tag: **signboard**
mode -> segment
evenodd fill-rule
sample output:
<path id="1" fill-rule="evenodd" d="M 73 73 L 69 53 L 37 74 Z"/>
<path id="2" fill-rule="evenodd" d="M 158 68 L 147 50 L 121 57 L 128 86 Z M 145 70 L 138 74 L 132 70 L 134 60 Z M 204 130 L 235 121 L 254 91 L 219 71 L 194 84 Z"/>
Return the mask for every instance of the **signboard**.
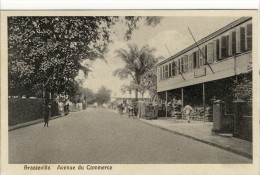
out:
<path id="1" fill-rule="evenodd" d="M 202 67 L 200 68 L 195 70 L 194 73 L 194 77 L 197 78 L 203 76 L 207 75 L 206 74 L 206 67 Z"/>

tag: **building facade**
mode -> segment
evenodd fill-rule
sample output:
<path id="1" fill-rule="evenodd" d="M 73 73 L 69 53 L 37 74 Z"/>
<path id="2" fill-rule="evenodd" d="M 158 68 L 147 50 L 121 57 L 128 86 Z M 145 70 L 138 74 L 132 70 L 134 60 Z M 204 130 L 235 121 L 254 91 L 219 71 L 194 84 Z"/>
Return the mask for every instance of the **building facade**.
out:
<path id="1" fill-rule="evenodd" d="M 174 55 L 162 61 L 157 64 L 157 91 L 160 103 L 166 104 L 174 98 L 182 101 L 183 106 L 188 104 L 194 107 L 200 107 L 204 109 L 211 105 L 212 100 L 217 99 L 222 100 L 229 104 L 234 100 L 234 95 L 232 92 L 231 85 L 234 91 L 234 89 L 241 79 L 241 75 L 250 73 L 250 67 L 252 67 L 252 17 L 242 17 L 211 34 L 205 37 Z"/>

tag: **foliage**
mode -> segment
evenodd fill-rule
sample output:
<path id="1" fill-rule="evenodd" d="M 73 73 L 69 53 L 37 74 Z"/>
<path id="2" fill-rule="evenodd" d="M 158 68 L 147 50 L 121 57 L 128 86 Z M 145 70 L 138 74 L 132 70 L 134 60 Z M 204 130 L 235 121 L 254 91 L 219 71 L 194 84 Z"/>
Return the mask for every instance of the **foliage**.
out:
<path id="1" fill-rule="evenodd" d="M 105 86 L 101 86 L 98 91 L 96 95 L 96 101 L 98 104 L 102 104 L 106 103 L 110 101 L 111 94 L 111 90 L 107 89 Z"/>
<path id="2" fill-rule="evenodd" d="M 12 89 L 30 89 L 35 92 L 45 84 L 47 90 L 57 92 L 70 91 L 70 89 L 75 83 L 74 79 L 77 75 L 79 70 L 82 70 L 86 76 L 89 70 L 88 66 L 83 64 L 83 61 L 87 59 L 94 60 L 97 58 L 103 58 L 107 50 L 107 46 L 110 40 L 108 29 L 113 22 L 112 17 L 68 17 L 64 16 L 56 17 L 52 17 L 48 16 L 44 17 L 8 17 L 8 49 L 9 57 L 8 61 L 9 71 L 9 85 L 10 93 L 18 93 Z"/>
<path id="3" fill-rule="evenodd" d="M 136 94 L 136 100 L 138 97 L 138 93 L 139 91 L 142 95 L 148 87 L 141 83 L 146 81 L 148 85 L 149 84 L 147 80 L 149 76 L 148 72 L 154 67 L 158 59 L 154 55 L 155 49 L 151 48 L 147 45 L 140 48 L 135 44 L 130 44 L 128 45 L 129 51 L 126 50 L 121 48 L 115 51 L 116 52 L 116 56 L 120 58 L 124 61 L 125 65 L 123 68 L 120 68 L 114 71 L 114 76 L 118 76 L 121 79 L 126 79 L 129 77 L 133 78 L 131 83 L 128 87 L 125 85 L 123 86 L 126 86 L 122 88 L 122 90 L 126 89 L 130 90 L 134 90 Z"/>
<path id="4" fill-rule="evenodd" d="M 88 65 L 83 62 L 89 60 L 93 61 L 98 58 L 104 59 L 104 56 L 107 51 L 107 46 L 110 41 L 110 27 L 118 21 L 118 17 L 114 16 L 109 17 L 103 16 L 13 16 L 8 18 L 8 53 L 9 83 L 9 95 L 33 95 L 38 94 L 38 97 L 44 91 L 54 92 L 58 93 L 63 92 L 74 94 L 77 90 L 76 88 L 78 83 L 75 78 L 78 74 L 79 70 L 82 70 L 86 76 L 90 70 Z M 138 29 L 138 22 L 142 19 L 146 19 L 146 25 L 154 26 L 160 22 L 160 17 L 129 17 L 125 16 L 125 22 L 129 28 L 126 32 L 126 39 L 130 39 L 133 30 Z"/>

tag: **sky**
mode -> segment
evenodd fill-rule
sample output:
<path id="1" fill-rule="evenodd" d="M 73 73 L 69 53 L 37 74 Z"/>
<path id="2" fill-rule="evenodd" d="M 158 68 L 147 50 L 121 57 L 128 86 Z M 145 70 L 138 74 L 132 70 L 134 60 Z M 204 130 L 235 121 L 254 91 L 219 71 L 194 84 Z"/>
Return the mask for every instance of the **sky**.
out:
<path id="1" fill-rule="evenodd" d="M 158 25 L 154 27 L 145 25 L 141 22 L 139 29 L 133 32 L 131 40 L 125 41 L 123 37 L 127 27 L 120 23 L 116 25 L 111 29 L 115 34 L 112 35 L 113 43 L 109 43 L 109 50 L 105 57 L 106 61 L 100 60 L 99 59 L 94 61 L 91 68 L 92 70 L 84 82 L 83 87 L 89 88 L 95 92 L 103 85 L 112 91 L 111 96 L 114 97 L 130 97 L 130 93 L 122 94 L 119 88 L 124 84 L 130 84 L 130 79 L 125 80 L 121 80 L 117 77 L 113 77 L 113 73 L 116 69 L 125 67 L 121 59 L 115 56 L 115 50 L 121 48 L 128 49 L 127 44 L 130 43 L 134 43 L 141 47 L 147 44 L 151 47 L 153 47 L 156 49 L 155 56 L 162 56 L 166 59 L 170 56 L 168 51 L 165 46 L 166 44 L 169 49 L 172 55 L 173 55 L 189 46 L 193 44 L 194 42 L 188 28 L 189 27 L 197 41 L 202 38 L 212 33 L 239 18 L 237 17 L 232 17 L 227 17 L 163 17 Z M 145 93 L 144 97 L 149 97 L 149 93 Z M 131 94 L 131 97 L 134 97 L 134 94 Z M 82 74 L 78 75 L 82 77 Z"/>

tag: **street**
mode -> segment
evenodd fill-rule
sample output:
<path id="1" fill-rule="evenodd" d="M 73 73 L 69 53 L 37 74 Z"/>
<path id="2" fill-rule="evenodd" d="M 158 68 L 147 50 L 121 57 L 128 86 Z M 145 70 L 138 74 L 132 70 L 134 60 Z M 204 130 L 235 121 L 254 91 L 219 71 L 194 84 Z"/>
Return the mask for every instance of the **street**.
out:
<path id="1" fill-rule="evenodd" d="M 12 164 L 101 164 L 174 164 L 180 163 L 199 164 L 250 163 L 252 160 L 246 158 L 210 145 L 203 143 L 178 135 L 172 133 L 144 123 L 137 119 L 128 118 L 110 110 L 98 108 L 91 108 L 84 111 L 72 112 L 67 116 L 52 120 L 50 120 L 49 127 L 43 127 L 43 123 L 41 123 L 18 129 L 9 132 L 9 163 Z"/>

